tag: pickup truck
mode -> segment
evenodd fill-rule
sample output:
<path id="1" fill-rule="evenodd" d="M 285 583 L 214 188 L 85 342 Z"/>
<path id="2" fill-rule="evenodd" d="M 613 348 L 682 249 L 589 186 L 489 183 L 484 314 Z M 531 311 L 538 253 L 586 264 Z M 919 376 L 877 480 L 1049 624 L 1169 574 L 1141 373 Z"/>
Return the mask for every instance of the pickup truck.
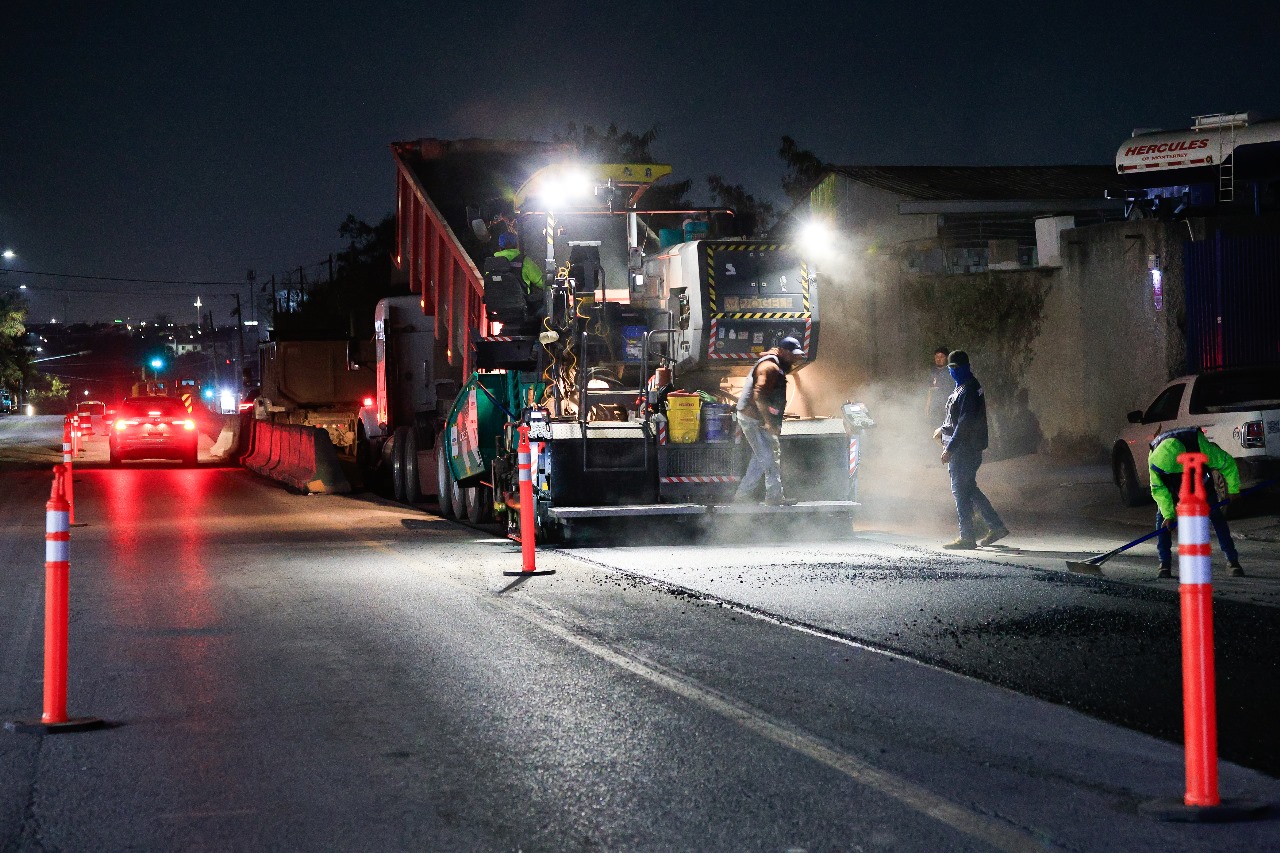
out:
<path id="1" fill-rule="evenodd" d="M 1128 426 L 1121 430 L 1112 450 L 1112 477 L 1126 506 L 1138 506 L 1149 500 L 1149 443 L 1157 434 L 1183 427 L 1201 427 L 1207 437 L 1237 459 L 1243 488 L 1264 481 L 1280 472 L 1280 366 L 1233 368 L 1179 377 L 1168 383 L 1145 410 L 1128 412 Z M 1217 487 L 1220 495 L 1227 493 L 1219 481 Z"/>

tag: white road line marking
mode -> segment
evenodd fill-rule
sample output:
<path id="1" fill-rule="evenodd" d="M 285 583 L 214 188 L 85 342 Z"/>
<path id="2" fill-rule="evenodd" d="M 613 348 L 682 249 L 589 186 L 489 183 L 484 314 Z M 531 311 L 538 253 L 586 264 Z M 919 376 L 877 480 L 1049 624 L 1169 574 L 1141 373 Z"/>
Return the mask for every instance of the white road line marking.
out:
<path id="1" fill-rule="evenodd" d="M 629 672 L 669 692 L 695 702 L 755 734 L 827 766 L 851 779 L 955 830 L 1007 853 L 1042 853 L 1048 846 L 1045 840 L 1006 823 L 969 810 L 903 778 L 829 746 L 818 739 L 775 720 L 685 676 L 665 670 L 658 665 L 615 650 L 586 636 L 587 630 L 568 617 L 542 605 L 488 595 L 437 573 L 431 577 L 474 595 L 476 599 L 511 614 L 619 668 Z M 363 544 L 392 555 L 410 569 L 421 569 L 385 543 L 363 539 Z M 534 612 L 535 606 L 547 616 Z"/>
<path id="2" fill-rule="evenodd" d="M 986 817 L 949 801 L 905 779 L 831 747 L 817 739 L 769 717 L 685 676 L 668 671 L 656 664 L 619 652 L 586 637 L 571 620 L 544 607 L 552 618 L 545 618 L 508 599 L 502 599 L 504 609 L 587 652 L 675 694 L 701 705 L 759 736 L 806 756 L 839 772 L 856 782 L 894 799 L 914 810 L 995 848 L 1012 853 L 1042 852 L 1047 848 L 1043 840 L 1000 821 Z"/>

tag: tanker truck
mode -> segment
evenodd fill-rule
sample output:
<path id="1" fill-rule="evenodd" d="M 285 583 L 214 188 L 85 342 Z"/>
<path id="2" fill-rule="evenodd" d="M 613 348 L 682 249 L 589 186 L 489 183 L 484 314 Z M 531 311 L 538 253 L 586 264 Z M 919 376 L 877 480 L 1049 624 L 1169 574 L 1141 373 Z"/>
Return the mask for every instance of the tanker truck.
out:
<path id="1" fill-rule="evenodd" d="M 819 274 L 802 253 L 788 243 L 723 236 L 717 232 L 730 220 L 729 211 L 642 209 L 641 199 L 671 168 L 661 164 L 573 162 L 560 151 L 533 151 L 524 144 L 421 140 L 393 146 L 399 172 L 401 237 L 398 261 L 415 295 L 381 301 L 375 321 L 376 402 L 361 409 L 359 431 L 371 463 L 386 471 L 396 498 L 410 501 L 435 492 L 442 515 L 481 523 L 498 515 L 515 537 L 519 503 L 517 456 L 521 427 L 530 439 L 538 539 L 564 540 L 601 520 L 675 518 L 704 522 L 769 513 L 794 513 L 847 525 L 855 504 L 857 441 L 866 413 L 856 403 L 822 418 L 788 418 L 782 428 L 784 480 L 798 505 L 778 507 L 731 501 L 750 453 L 734 436 L 731 404 L 760 354 L 788 335 L 802 341 L 808 364 L 820 354 Z M 491 262 L 498 230 L 518 240 L 517 261 Z M 523 259 L 531 259 L 542 275 L 542 289 L 525 287 Z M 458 192 L 457 176 L 468 175 L 474 198 Z"/>
<path id="2" fill-rule="evenodd" d="M 1115 159 L 1117 175 L 1129 186 L 1124 194 L 1129 218 L 1154 217 L 1168 219 L 1215 212 L 1271 213 L 1280 210 L 1280 120 L 1262 120 L 1253 113 L 1198 115 L 1186 130 L 1137 130 L 1118 148 Z"/>

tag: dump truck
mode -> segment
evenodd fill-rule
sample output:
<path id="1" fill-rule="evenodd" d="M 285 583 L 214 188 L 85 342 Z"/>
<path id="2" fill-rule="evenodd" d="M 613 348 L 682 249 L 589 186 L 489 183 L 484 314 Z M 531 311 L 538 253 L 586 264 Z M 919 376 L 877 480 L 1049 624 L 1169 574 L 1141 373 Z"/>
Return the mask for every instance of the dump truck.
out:
<path id="1" fill-rule="evenodd" d="M 782 431 L 784 478 L 795 508 L 732 502 L 750 451 L 734 434 L 733 403 L 745 377 L 762 353 L 789 335 L 802 341 L 808 364 L 820 353 L 820 275 L 811 261 L 790 243 L 732 237 L 732 211 L 644 206 L 645 195 L 672 169 L 663 163 L 582 163 L 551 146 L 471 140 L 419 140 L 392 145 L 398 168 L 400 240 L 396 260 L 415 295 L 380 302 L 375 327 L 376 401 L 361 410 L 359 432 L 368 445 L 363 457 L 387 471 L 395 497 L 409 501 L 434 492 L 442 514 L 481 523 L 499 515 L 516 537 L 518 429 L 527 426 L 533 449 L 535 515 L 539 539 L 566 539 L 599 520 L 675 517 L 705 521 L 783 511 L 847 521 L 855 507 L 857 436 L 867 419 L 848 410 L 822 418 L 787 418 Z M 493 263 L 500 233 L 519 246 L 516 259 Z M 541 272 L 542 288 L 526 286 L 528 262 Z"/>
<path id="2" fill-rule="evenodd" d="M 354 461 L 361 447 L 358 441 L 358 420 L 361 406 L 374 400 L 374 371 L 349 339 L 321 340 L 269 340 L 259 345 L 260 392 L 254 402 L 254 417 L 259 420 L 315 426 L 325 429 L 339 455 Z"/>

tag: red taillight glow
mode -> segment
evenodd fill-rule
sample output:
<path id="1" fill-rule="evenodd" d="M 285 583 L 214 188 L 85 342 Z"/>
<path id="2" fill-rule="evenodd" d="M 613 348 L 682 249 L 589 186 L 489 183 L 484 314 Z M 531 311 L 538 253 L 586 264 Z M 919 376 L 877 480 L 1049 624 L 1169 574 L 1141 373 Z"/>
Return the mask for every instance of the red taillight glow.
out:
<path id="1" fill-rule="evenodd" d="M 374 401 L 373 397 L 364 397 L 362 403 L 364 407 L 371 407 L 374 405 Z"/>
<path id="2" fill-rule="evenodd" d="M 124 419 L 120 419 L 115 421 L 113 426 L 116 431 L 122 431 L 126 429 L 128 424 Z"/>
<path id="3" fill-rule="evenodd" d="M 183 426 L 184 430 L 190 431 L 195 429 L 195 423 L 192 419 L 187 419 L 174 423 L 179 423 Z"/>

